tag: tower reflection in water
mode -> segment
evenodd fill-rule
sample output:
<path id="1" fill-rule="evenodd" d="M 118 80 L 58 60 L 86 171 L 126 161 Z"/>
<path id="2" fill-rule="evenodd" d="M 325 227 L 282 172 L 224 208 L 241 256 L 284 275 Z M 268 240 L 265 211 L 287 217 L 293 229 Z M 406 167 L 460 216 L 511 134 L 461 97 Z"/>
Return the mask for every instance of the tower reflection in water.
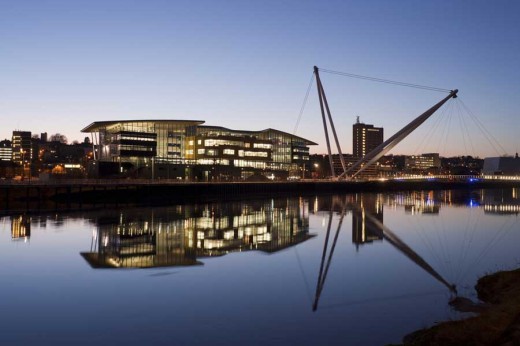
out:
<path id="1" fill-rule="evenodd" d="M 408 194 L 387 195 L 377 194 L 355 194 L 343 196 L 332 196 L 328 199 L 316 199 L 314 209 L 316 211 L 328 211 L 328 225 L 326 231 L 314 299 L 312 307 L 313 311 L 317 311 L 319 302 L 326 280 L 344 218 L 348 211 L 352 213 L 352 241 L 358 250 L 360 245 L 385 240 L 410 260 L 448 288 L 452 293 L 457 294 L 456 286 L 449 282 L 442 276 L 426 261 L 395 233 L 384 224 L 383 209 L 384 204 L 390 207 L 395 207 L 403 204 L 406 212 L 435 214 L 439 214 L 439 206 L 435 203 L 444 196 L 435 196 L 433 191 L 427 192 L 421 191 Z M 340 215 L 334 234 L 331 227 L 334 213 Z"/>
<path id="2" fill-rule="evenodd" d="M 93 268 L 140 268 L 170 266 L 185 266 L 201 264 L 197 259 L 202 257 L 219 256 L 231 252 L 253 250 L 258 250 L 270 253 L 298 244 L 312 237 L 309 233 L 308 202 L 304 199 L 273 199 L 261 201 L 221 203 L 198 205 L 190 205 L 162 208 L 151 208 L 122 211 L 115 217 L 108 214 L 94 220 L 96 228 L 93 233 L 90 251 L 80 253 Z"/>

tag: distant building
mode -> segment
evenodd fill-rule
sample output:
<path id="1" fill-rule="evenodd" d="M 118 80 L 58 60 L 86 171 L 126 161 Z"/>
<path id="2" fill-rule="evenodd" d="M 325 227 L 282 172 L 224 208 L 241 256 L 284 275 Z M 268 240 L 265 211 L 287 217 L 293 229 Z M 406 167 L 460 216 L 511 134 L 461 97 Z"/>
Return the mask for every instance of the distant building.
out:
<path id="1" fill-rule="evenodd" d="M 481 174 L 484 164 L 484 160 L 477 157 L 467 156 L 459 156 L 455 157 L 441 158 L 441 169 L 442 173 L 446 174 L 463 175 L 476 175 Z"/>
<path id="2" fill-rule="evenodd" d="M 405 169 L 408 171 L 419 171 L 423 172 L 433 168 L 436 169 L 440 169 L 441 163 L 440 157 L 438 153 L 427 153 L 427 154 L 408 156 L 405 159 Z"/>
<path id="3" fill-rule="evenodd" d="M 12 161 L 12 148 L 11 141 L 7 140 L 2 140 L 4 141 L 0 141 L 0 161 Z"/>
<path id="4" fill-rule="evenodd" d="M 520 175 L 520 159 L 517 153 L 514 157 L 493 157 L 485 158 L 482 173 L 486 175 Z"/>
<path id="5" fill-rule="evenodd" d="M 33 155 L 32 146 L 31 131 L 13 131 L 12 136 L 12 161 L 17 164 L 21 166 L 25 163 L 31 161 Z"/>
<path id="6" fill-rule="evenodd" d="M 359 116 L 356 123 L 353 126 L 353 156 L 359 158 L 363 157 L 378 146 L 383 143 L 383 127 L 375 127 L 372 125 L 361 123 L 359 121 Z"/>
<path id="7" fill-rule="evenodd" d="M 338 154 L 333 154 L 332 157 L 333 165 L 336 176 L 340 176 L 343 172 L 343 168 L 340 155 Z M 343 154 L 343 162 L 345 163 L 346 169 L 348 169 L 359 160 L 358 158 L 353 156 L 354 155 L 347 154 Z"/>

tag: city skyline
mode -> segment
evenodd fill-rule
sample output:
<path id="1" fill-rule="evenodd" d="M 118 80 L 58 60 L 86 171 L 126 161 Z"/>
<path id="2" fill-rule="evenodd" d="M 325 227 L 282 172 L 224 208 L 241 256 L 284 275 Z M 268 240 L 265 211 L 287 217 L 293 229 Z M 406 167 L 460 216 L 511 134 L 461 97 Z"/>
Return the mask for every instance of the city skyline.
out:
<path id="1" fill-rule="evenodd" d="M 65 134 L 70 142 L 84 139 L 81 129 L 94 121 L 122 119 L 206 119 L 208 123 L 231 128 L 259 130 L 274 128 L 293 133 L 314 65 L 335 70 L 450 89 L 458 88 L 461 99 L 510 155 L 520 150 L 515 130 L 520 124 L 516 111 L 520 102 L 514 97 L 520 90 L 516 65 L 520 57 L 516 35 L 520 28 L 517 2 L 507 1 L 497 3 L 479 2 L 354 2 L 326 1 L 245 3 L 232 1 L 220 4 L 210 2 L 160 1 L 143 2 L 113 1 L 68 2 L 64 1 L 20 2 L 0 1 L 0 37 L 3 43 L 0 56 L 0 113 L 2 117 L 0 139 L 10 139 L 14 130 Z M 322 79 L 344 152 L 352 152 L 351 126 L 359 115 L 362 122 L 384 128 L 387 138 L 442 98 L 441 94 L 372 83 L 323 74 Z M 474 143 L 461 143 L 461 125 L 441 111 L 393 150 L 391 154 L 417 154 L 423 152 L 439 152 L 441 156 L 474 155 L 482 157 L 499 155 L 474 129 Z M 314 84 L 295 134 L 319 143 L 310 153 L 326 153 L 316 88 Z M 417 142 L 435 126 L 435 117 L 445 114 L 448 135 L 435 133 L 430 143 L 417 149 Z M 460 114 L 460 108 L 447 106 L 446 113 Z"/>

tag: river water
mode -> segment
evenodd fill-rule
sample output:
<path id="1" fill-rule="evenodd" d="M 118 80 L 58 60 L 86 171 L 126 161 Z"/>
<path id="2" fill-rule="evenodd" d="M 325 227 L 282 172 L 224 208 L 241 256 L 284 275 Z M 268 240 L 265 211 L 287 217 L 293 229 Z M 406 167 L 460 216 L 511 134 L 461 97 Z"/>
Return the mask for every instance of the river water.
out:
<path id="1" fill-rule="evenodd" d="M 478 277 L 499 270 L 516 268 L 520 262 L 519 189 L 502 190 L 450 191 L 338 195 L 252 199 L 193 205 L 175 205 L 159 207 L 106 207 L 88 211 L 12 214 L 0 218 L 0 344 L 45 344 L 292 345 L 340 344 L 345 345 L 383 345 L 400 342 L 404 335 L 440 321 L 471 316 L 454 310 L 447 304 L 456 294 L 476 300 L 474 286 Z"/>

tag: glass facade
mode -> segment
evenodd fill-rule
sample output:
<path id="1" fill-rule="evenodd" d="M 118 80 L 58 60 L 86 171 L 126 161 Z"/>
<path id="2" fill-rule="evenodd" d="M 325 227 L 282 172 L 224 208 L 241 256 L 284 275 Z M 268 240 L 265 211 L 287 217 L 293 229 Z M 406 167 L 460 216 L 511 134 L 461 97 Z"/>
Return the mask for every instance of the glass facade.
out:
<path id="1" fill-rule="evenodd" d="M 232 130 L 220 127 L 204 126 L 199 126 L 195 143 L 197 143 L 197 158 L 200 160 L 210 156 L 214 158 L 222 158 L 227 156 L 231 156 L 230 162 L 233 166 L 237 167 L 258 169 L 272 171 L 282 171 L 289 172 L 296 169 L 309 160 L 309 145 L 315 145 L 315 143 L 307 140 L 278 130 L 270 129 L 259 131 L 244 131 Z M 219 149 L 208 151 L 208 147 L 215 147 Z"/>
<path id="2" fill-rule="evenodd" d="M 244 169 L 250 175 L 260 171 L 266 175 L 270 172 L 289 172 L 300 169 L 309 159 L 309 145 L 317 144 L 305 139 L 278 130 L 270 129 L 259 131 L 248 131 L 234 130 L 216 126 L 202 126 L 203 121 L 189 120 L 150 120 L 146 121 L 125 121 L 95 122 L 81 131 L 92 133 L 96 161 L 116 163 L 120 165 L 119 173 L 134 171 L 139 173 L 143 167 L 154 167 L 158 165 L 185 165 L 187 170 L 188 165 L 199 166 L 198 172 L 200 178 L 209 180 L 210 175 L 214 173 L 216 165 L 227 167 L 226 176 L 244 177 Z M 197 172 L 193 168 L 190 172 Z"/>

